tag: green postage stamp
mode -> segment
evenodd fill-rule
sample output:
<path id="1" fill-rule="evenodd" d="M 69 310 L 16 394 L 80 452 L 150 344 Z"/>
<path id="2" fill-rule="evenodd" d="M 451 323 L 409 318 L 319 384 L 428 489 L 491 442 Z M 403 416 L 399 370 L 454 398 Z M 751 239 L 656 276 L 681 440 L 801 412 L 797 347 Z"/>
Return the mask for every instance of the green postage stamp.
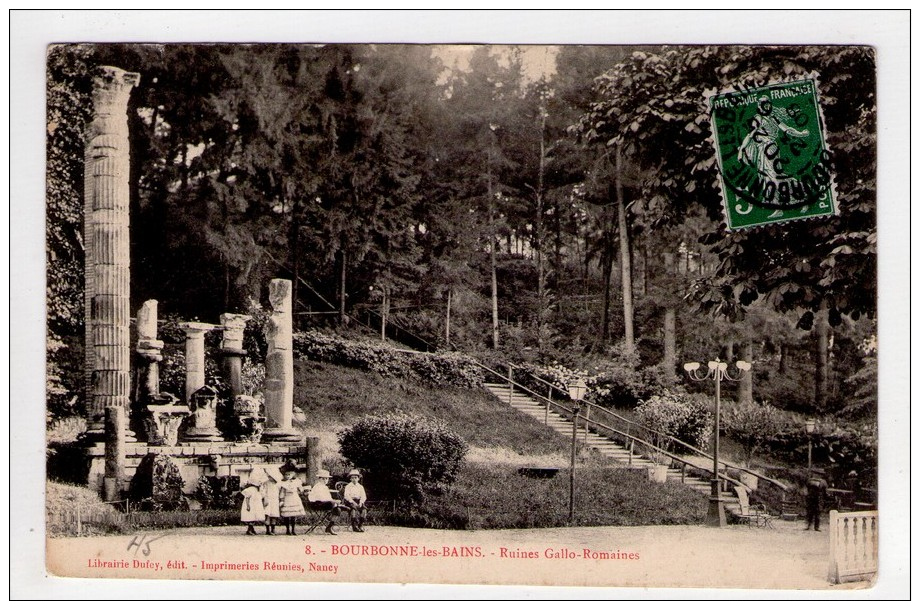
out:
<path id="1" fill-rule="evenodd" d="M 830 159 L 819 109 L 817 87 L 814 78 L 713 95 L 708 99 L 728 228 L 737 229 L 767 224 L 837 214 Z"/>

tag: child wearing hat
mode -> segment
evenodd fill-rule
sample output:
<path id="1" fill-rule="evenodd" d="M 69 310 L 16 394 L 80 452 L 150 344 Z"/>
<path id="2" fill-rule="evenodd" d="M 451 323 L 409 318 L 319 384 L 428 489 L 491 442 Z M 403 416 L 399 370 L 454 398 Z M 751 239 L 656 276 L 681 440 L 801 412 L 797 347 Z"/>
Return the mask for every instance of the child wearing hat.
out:
<path id="1" fill-rule="evenodd" d="M 279 470 L 277 466 L 273 465 L 265 468 L 266 479 L 262 484 L 261 489 L 265 511 L 265 523 L 266 535 L 273 535 L 275 532 L 275 525 L 281 520 L 280 507 L 280 491 L 279 484 L 284 480 L 284 476 Z"/>
<path id="2" fill-rule="evenodd" d="M 331 492 L 328 487 L 328 482 L 331 477 L 330 473 L 324 469 L 317 471 L 317 481 L 310 490 L 308 494 L 308 501 L 312 509 L 319 511 L 329 511 L 329 520 L 325 532 L 331 535 L 337 535 L 335 528 L 337 519 L 340 514 L 340 505 L 332 497 Z"/>
<path id="3" fill-rule="evenodd" d="M 367 497 L 364 487 L 360 483 L 361 473 L 358 469 L 353 469 L 348 473 L 349 483 L 344 489 L 343 494 L 343 499 L 345 506 L 349 508 L 352 528 L 355 532 L 364 532 L 363 527 L 363 523 L 367 514 L 366 503 Z"/>
<path id="4" fill-rule="evenodd" d="M 247 524 L 247 528 L 246 535 L 257 535 L 253 525 L 265 521 L 265 516 L 262 497 L 257 481 L 249 480 L 241 492 L 243 499 L 241 510 L 241 522 Z"/>
<path id="5" fill-rule="evenodd" d="M 296 477 L 296 467 L 289 459 L 280 470 L 285 478 L 278 484 L 279 490 L 279 497 L 280 515 L 286 526 L 286 535 L 296 535 L 296 518 L 306 514 L 300 495 L 305 491 L 302 481 Z"/>

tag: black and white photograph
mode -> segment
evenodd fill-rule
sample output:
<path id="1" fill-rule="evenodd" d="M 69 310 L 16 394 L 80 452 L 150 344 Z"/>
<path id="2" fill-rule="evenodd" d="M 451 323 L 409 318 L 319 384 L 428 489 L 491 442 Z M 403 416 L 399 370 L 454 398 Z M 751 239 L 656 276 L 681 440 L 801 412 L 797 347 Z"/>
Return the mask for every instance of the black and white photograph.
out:
<path id="1" fill-rule="evenodd" d="M 901 403 L 905 388 L 886 386 L 881 303 L 898 292 L 880 283 L 880 214 L 909 216 L 907 199 L 881 198 L 880 50 L 857 36 L 842 43 L 663 41 L 650 31 L 646 43 L 511 43 L 285 40 L 55 41 L 44 46 L 44 189 L 43 238 L 44 378 L 32 403 L 44 407 L 42 466 L 44 568 L 51 579 L 90 579 L 582 587 L 587 590 L 750 589 L 769 592 L 868 592 L 896 570 L 878 542 L 892 526 L 886 519 L 885 403 Z"/>

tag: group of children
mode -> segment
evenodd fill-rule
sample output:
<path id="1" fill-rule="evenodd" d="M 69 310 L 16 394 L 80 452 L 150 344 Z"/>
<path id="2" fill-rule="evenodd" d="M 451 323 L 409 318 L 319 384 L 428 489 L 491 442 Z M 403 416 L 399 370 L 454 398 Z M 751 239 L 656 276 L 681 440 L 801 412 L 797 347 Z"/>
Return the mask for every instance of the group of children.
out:
<path id="1" fill-rule="evenodd" d="M 317 481 L 312 487 L 305 487 L 296 474 L 296 467 L 292 461 L 287 461 L 280 469 L 275 466 L 254 470 L 241 492 L 243 499 L 241 510 L 241 521 L 247 525 L 246 535 L 256 535 L 255 525 L 264 523 L 267 535 L 273 535 L 279 519 L 285 524 L 287 535 L 296 535 L 296 518 L 307 515 L 301 497 L 302 493 L 307 492 L 307 500 L 312 510 L 328 511 L 328 522 L 325 530 L 328 534 L 336 535 L 335 526 L 343 508 L 349 509 L 352 529 L 356 532 L 364 532 L 363 523 L 367 513 L 366 506 L 367 497 L 364 487 L 360 484 L 361 474 L 356 468 L 348 472 L 349 482 L 344 489 L 341 502 L 334 499 L 328 485 L 331 475 L 327 470 L 318 470 Z"/>

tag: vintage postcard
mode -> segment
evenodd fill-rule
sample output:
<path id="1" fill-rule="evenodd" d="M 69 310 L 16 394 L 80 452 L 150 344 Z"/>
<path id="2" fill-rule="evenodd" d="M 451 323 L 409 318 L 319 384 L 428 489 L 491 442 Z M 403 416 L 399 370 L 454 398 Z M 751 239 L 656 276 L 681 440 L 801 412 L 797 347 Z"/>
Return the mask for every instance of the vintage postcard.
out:
<path id="1" fill-rule="evenodd" d="M 55 579 L 530 586 L 641 589 L 741 589 L 822 593 L 866 591 L 896 571 L 879 551 L 888 527 L 880 460 L 880 317 L 879 252 L 879 52 L 871 43 L 831 44 L 422 44 L 334 42 L 315 38 L 281 43 L 108 42 L 57 41 L 46 46 L 45 276 L 46 280 L 45 569 Z"/>

